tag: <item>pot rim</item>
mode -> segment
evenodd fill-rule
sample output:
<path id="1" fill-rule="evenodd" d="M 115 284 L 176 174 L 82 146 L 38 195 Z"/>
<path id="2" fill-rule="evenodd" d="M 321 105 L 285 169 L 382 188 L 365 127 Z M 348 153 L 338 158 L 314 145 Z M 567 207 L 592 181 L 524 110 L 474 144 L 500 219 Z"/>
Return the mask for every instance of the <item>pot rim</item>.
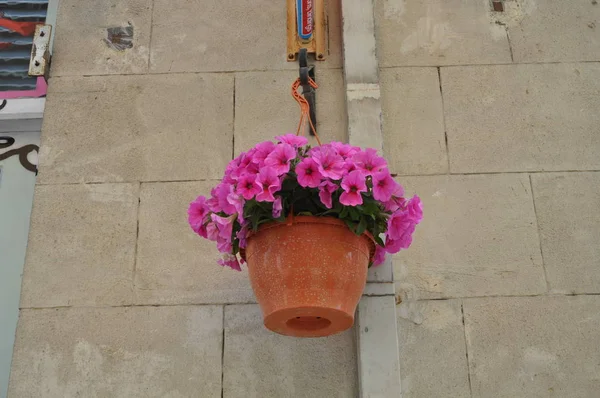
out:
<path id="1" fill-rule="evenodd" d="M 257 231 L 249 231 L 247 238 L 248 240 L 254 235 L 264 230 L 277 227 L 288 226 L 295 224 L 327 224 L 344 228 L 349 229 L 345 222 L 335 217 L 327 216 L 295 216 L 291 215 L 287 217 L 285 221 L 275 221 L 260 225 Z M 368 238 L 370 249 L 370 262 L 372 262 L 374 258 L 377 245 L 372 235 L 367 230 L 360 236 Z M 246 262 L 245 249 L 240 248 L 240 257 Z"/>

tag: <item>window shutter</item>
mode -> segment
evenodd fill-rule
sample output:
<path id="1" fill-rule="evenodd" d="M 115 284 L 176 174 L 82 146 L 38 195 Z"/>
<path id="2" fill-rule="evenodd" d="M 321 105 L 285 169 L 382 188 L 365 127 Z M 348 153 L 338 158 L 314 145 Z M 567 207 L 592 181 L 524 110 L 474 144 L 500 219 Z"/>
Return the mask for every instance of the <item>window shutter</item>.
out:
<path id="1" fill-rule="evenodd" d="M 29 63 L 31 55 L 34 23 L 45 23 L 48 6 L 48 0 L 0 0 L 0 91 L 29 90 L 35 90 L 37 78 L 28 76 Z"/>

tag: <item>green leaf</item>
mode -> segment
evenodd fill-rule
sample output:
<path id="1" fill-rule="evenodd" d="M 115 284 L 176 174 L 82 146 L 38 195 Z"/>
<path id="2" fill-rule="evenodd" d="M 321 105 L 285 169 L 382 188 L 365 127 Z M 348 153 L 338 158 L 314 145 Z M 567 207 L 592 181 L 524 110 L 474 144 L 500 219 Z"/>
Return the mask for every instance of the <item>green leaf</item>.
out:
<path id="1" fill-rule="evenodd" d="M 355 233 L 358 235 L 362 235 L 364 232 L 367 226 L 366 218 L 365 217 L 361 217 L 356 230 Z"/>

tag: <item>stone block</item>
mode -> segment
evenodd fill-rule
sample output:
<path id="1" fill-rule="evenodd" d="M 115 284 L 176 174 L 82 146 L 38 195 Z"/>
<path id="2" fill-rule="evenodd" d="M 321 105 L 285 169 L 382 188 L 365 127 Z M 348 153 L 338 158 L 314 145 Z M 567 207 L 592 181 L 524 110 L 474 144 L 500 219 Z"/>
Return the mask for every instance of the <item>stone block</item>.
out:
<path id="1" fill-rule="evenodd" d="M 77 75 L 134 74 L 146 73 L 148 69 L 150 41 L 152 0 L 128 0 L 124 1 L 114 0 L 99 1 L 89 0 L 61 0 L 58 13 L 53 51 L 51 72 L 53 76 Z M 109 35 L 109 28 L 121 28 L 117 34 Z M 110 38 L 111 45 L 105 41 Z"/>
<path id="2" fill-rule="evenodd" d="M 142 184 L 140 202 L 138 254 L 135 279 L 136 302 L 141 304 L 226 303 L 255 302 L 246 268 L 241 272 L 222 267 L 215 262 L 220 257 L 215 243 L 204 239 L 194 233 L 187 224 L 187 209 L 190 202 L 200 195 L 209 195 L 216 181 L 197 182 L 147 183 Z"/>
<path id="3" fill-rule="evenodd" d="M 383 111 L 384 152 L 389 163 L 391 172 L 399 174 L 439 174 L 448 172 L 448 166 L 444 130 L 444 117 L 437 68 L 396 68 L 381 70 L 382 105 Z"/>
<path id="4" fill-rule="evenodd" d="M 595 170 L 600 169 L 600 114 L 596 111 L 600 106 L 600 81 L 597 77 L 600 73 L 600 64 L 585 63 L 581 64 L 541 64 L 442 68 L 441 73 L 451 172 L 460 173 L 518 171 L 530 171 Z"/>
<path id="5" fill-rule="evenodd" d="M 224 380 L 224 398 L 244 397 L 277 398 L 285 397 L 304 398 L 322 397 L 343 398 L 357 396 L 356 356 L 352 330 L 330 337 L 314 339 L 302 339 L 279 335 L 267 330 L 262 323 L 262 316 L 258 305 L 231 305 L 225 307 Z"/>
<path id="6" fill-rule="evenodd" d="M 600 293 L 600 172 L 589 172 L 591 173 L 531 174 L 536 208 L 540 231 L 543 257 L 549 285 L 551 291 L 570 294 L 583 293 Z"/>
<path id="7" fill-rule="evenodd" d="M 287 133 L 296 133 L 300 116 L 300 107 L 290 94 L 290 86 L 298 77 L 298 73 L 294 71 L 279 71 L 275 72 L 256 72 L 236 73 L 235 130 L 235 155 L 252 148 L 257 143 L 267 140 L 273 140 L 275 136 Z M 316 91 L 317 132 L 323 143 L 331 141 L 346 141 L 347 122 L 344 101 L 344 86 L 342 70 L 328 70 L 319 68 L 316 72 L 316 80 L 319 87 Z M 307 129 L 303 135 L 309 138 L 312 145 L 317 145 L 316 139 L 309 137 Z"/>
<path id="8" fill-rule="evenodd" d="M 567 8 L 562 0 L 546 0 L 542 3 L 529 0 L 507 1 L 505 15 L 503 21 L 508 27 L 515 62 L 523 63 L 542 62 L 600 61 L 600 42 L 598 38 L 600 27 L 600 6 L 595 0 L 572 2 Z"/>
<path id="9" fill-rule="evenodd" d="M 9 396 L 22 398 L 31 397 L 63 398 L 67 397 L 192 397 L 221 398 L 222 318 L 222 306 L 168 307 L 91 308 L 76 308 L 44 310 L 22 310 L 13 357 Z"/>
<path id="10" fill-rule="evenodd" d="M 417 290 L 417 298 L 441 298 L 498 295 L 530 295 L 545 292 L 546 288 L 535 215 L 528 176 L 521 174 L 495 174 L 487 175 L 403 177 L 399 180 L 404 186 L 408 197 L 418 193 L 423 202 L 424 219 L 417 227 L 411 248 L 400 252 L 394 258 L 396 287 L 397 293 L 405 289 L 403 283 L 414 286 Z"/>
<path id="11" fill-rule="evenodd" d="M 402 398 L 438 397 L 470 397 L 469 379 L 464 330 L 461 308 L 461 303 L 457 300 L 435 300 L 431 301 L 419 301 L 417 305 L 422 317 L 419 324 L 398 315 L 397 320 L 399 352 L 401 364 L 402 386 Z"/>
<path id="12" fill-rule="evenodd" d="M 505 26 L 499 25 L 490 10 L 490 3 L 485 0 L 421 0 L 415 1 L 393 0 L 375 0 L 375 16 L 377 32 L 377 49 L 380 65 L 384 67 L 397 66 L 483 64 L 510 63 L 511 57 L 508 37 Z"/>
<path id="13" fill-rule="evenodd" d="M 35 192 L 21 297 L 21 307 L 90 306 L 132 304 L 132 275 L 134 264 L 139 184 L 84 184 L 78 185 L 59 185 L 37 186 Z"/>
<path id="14" fill-rule="evenodd" d="M 543 296 L 539 297 L 518 297 L 469 299 L 464 301 L 465 324 L 471 375 L 473 397 L 495 397 L 502 398 L 525 397 L 562 397 L 585 398 L 597 396 L 600 389 L 600 365 L 599 361 L 600 319 L 598 312 L 600 296 Z"/>
<path id="15" fill-rule="evenodd" d="M 268 0 L 258 0 L 251 3 L 244 3 L 234 0 L 225 0 L 210 3 L 184 0 L 157 0 L 154 5 L 150 70 L 154 72 L 243 71 L 293 69 L 297 70 L 298 62 L 287 62 L 286 9 L 285 2 L 275 2 Z M 329 53 L 326 61 L 318 62 L 320 68 L 341 68 L 341 39 L 340 0 L 329 0 L 327 9 L 329 13 Z"/>
<path id="16" fill-rule="evenodd" d="M 221 178 L 225 167 L 232 155 L 233 115 L 233 76 L 221 74 L 178 74 L 174 75 L 110 76 L 69 79 L 65 78 L 51 79 L 51 89 L 44 117 L 39 180 L 44 183 L 187 180 Z"/>
<path id="17" fill-rule="evenodd" d="M 400 397 L 402 392 L 400 377 L 400 364 L 398 352 L 398 337 L 396 325 L 395 299 L 393 295 L 374 297 L 361 297 L 357 310 L 355 324 L 357 339 L 359 383 L 359 397 Z M 370 284 L 374 285 L 384 285 L 382 284 Z"/>

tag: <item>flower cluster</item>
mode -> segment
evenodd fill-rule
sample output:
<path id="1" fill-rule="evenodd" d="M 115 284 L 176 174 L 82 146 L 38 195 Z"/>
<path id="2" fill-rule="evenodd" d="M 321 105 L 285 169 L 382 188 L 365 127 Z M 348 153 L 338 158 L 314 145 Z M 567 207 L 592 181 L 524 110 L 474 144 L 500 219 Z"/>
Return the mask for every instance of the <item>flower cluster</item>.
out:
<path id="1" fill-rule="evenodd" d="M 304 137 L 288 134 L 276 138 L 278 142 L 263 141 L 228 164 L 223 180 L 211 191 L 210 199 L 201 195 L 189 205 L 188 220 L 192 229 L 202 237 L 216 242 L 218 250 L 224 254 L 219 264 L 240 271 L 239 250 L 245 248 L 249 231 L 256 231 L 261 224 L 268 222 L 283 222 L 289 214 L 298 215 L 327 216 L 341 219 L 358 235 L 369 232 L 377 243 L 373 265 L 383 264 L 386 253 L 395 253 L 410 246 L 415 226 L 422 220 L 422 205 L 417 195 L 410 199 L 404 198 L 404 190 L 391 176 L 384 158 L 380 157 L 374 149 L 363 149 L 335 141 L 312 149 Z"/>

